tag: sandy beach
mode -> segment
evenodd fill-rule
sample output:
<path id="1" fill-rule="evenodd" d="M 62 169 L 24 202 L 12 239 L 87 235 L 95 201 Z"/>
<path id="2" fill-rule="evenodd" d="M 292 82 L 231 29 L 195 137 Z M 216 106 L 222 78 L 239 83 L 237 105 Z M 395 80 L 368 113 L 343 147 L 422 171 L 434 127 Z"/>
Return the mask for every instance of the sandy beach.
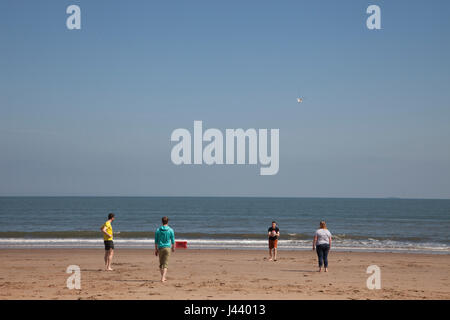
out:
<path id="1" fill-rule="evenodd" d="M 318 273 L 316 267 L 316 254 L 311 251 L 281 251 L 277 262 L 269 262 L 265 251 L 223 250 L 177 250 L 171 257 L 167 283 L 160 283 L 157 259 L 151 249 L 116 249 L 112 272 L 103 271 L 103 249 L 1 249 L 0 254 L 0 299 L 256 299 L 260 300 L 285 299 L 450 299 L 450 255 L 382 253 L 331 252 L 329 257 L 330 273 Z M 369 276 L 366 272 L 367 267 L 374 264 L 381 268 L 381 290 L 367 290 L 366 281 Z M 66 286 L 68 275 L 65 269 L 70 265 L 78 265 L 81 270 L 81 290 L 69 290 Z"/>

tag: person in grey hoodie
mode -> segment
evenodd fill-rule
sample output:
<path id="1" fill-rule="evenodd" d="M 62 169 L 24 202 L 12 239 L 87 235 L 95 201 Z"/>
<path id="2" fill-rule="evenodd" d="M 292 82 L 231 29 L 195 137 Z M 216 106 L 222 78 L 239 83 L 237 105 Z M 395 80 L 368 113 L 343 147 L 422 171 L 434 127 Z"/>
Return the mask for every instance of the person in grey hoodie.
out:
<path id="1" fill-rule="evenodd" d="M 162 223 L 163 225 L 156 230 L 155 235 L 155 256 L 159 256 L 159 261 L 160 265 L 159 266 L 161 274 L 161 282 L 166 282 L 166 277 L 168 266 L 170 254 L 175 251 L 175 239 L 174 232 L 172 228 L 168 226 L 168 221 L 169 221 L 168 217 L 162 217 Z"/>

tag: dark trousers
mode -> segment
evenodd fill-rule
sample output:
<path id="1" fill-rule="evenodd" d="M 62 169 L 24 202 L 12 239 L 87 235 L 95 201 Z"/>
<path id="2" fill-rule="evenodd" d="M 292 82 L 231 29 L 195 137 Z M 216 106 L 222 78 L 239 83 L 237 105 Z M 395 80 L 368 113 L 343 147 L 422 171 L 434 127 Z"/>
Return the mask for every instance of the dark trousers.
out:
<path id="1" fill-rule="evenodd" d="M 318 263 L 320 268 L 321 268 L 323 264 L 326 269 L 328 266 L 328 253 L 330 248 L 329 244 L 321 244 L 316 246 L 316 250 L 318 258 Z"/>

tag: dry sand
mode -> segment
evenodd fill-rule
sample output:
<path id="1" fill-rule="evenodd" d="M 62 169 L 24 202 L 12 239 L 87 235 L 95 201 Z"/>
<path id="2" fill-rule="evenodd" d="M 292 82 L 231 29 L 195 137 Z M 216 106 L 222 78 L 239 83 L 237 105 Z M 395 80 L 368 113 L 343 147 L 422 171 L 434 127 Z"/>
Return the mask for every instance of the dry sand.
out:
<path id="1" fill-rule="evenodd" d="M 267 252 L 258 250 L 177 250 L 171 257 L 167 283 L 159 282 L 158 261 L 151 249 L 116 249 L 113 264 L 114 272 L 103 271 L 103 249 L 1 249 L 0 254 L 0 299 L 256 299 L 260 300 L 285 299 L 450 299 L 450 255 L 341 252 L 331 252 L 329 257 L 330 273 L 317 273 L 315 252 L 309 251 L 281 251 L 277 262 L 267 261 Z M 367 290 L 366 281 L 369 276 L 366 272 L 367 266 L 376 264 L 381 268 L 381 290 Z M 66 268 L 70 265 L 78 265 L 81 269 L 81 290 L 69 290 L 66 286 L 67 275 Z"/>

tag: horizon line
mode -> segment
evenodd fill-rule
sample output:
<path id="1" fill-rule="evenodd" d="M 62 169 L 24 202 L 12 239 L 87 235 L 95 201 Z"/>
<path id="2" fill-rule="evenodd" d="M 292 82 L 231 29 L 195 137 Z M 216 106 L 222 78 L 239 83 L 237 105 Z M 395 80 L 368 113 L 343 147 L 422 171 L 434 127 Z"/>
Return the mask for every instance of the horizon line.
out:
<path id="1" fill-rule="evenodd" d="M 197 195 L 0 195 L 0 198 L 5 198 L 9 197 L 14 198 L 28 197 L 33 198 L 72 198 L 102 198 L 100 197 L 109 198 L 270 198 L 293 199 L 374 199 L 407 200 L 450 200 L 450 198 L 435 198 L 431 197 L 427 198 L 415 197 L 405 197 L 389 196 L 371 197 L 363 196 L 359 197 L 355 196 L 262 196 L 254 195 L 250 196 L 234 195 L 203 195 L 205 196 Z"/>

